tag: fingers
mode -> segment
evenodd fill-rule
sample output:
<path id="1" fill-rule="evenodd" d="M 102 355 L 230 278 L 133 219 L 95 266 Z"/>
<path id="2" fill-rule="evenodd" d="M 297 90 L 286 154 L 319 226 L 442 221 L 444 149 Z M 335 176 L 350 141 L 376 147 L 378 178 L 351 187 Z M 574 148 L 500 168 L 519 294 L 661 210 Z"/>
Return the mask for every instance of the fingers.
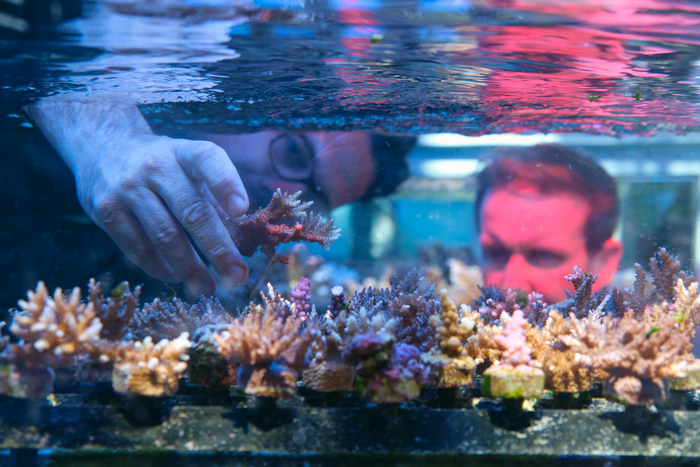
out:
<path id="1" fill-rule="evenodd" d="M 248 277 L 248 268 L 222 223 L 216 211 L 203 194 L 197 188 L 191 180 L 182 172 L 176 172 L 168 176 L 168 183 L 159 183 L 155 181 L 154 191 L 160 196 L 179 223 L 189 234 L 217 272 L 228 281 L 235 284 L 242 284 Z M 168 245 L 160 245 L 164 242 L 160 240 L 156 245 L 183 280 L 188 281 L 182 275 L 173 261 L 187 261 L 187 258 L 175 258 L 171 261 L 165 251 Z M 167 222 L 162 226 L 173 229 L 177 223 L 172 220 L 168 223 L 164 218 L 158 222 Z M 187 262 L 188 267 L 192 267 L 193 263 Z"/>
<path id="2" fill-rule="evenodd" d="M 234 217 L 240 217 L 248 210 L 249 202 L 244 186 L 236 169 L 226 152 L 218 146 L 212 143 L 204 141 L 195 141 L 179 140 L 176 149 L 176 157 L 186 174 L 196 180 L 202 181 L 225 212 Z"/>
<path id="3" fill-rule="evenodd" d="M 134 216 L 114 206 L 102 206 L 97 208 L 98 214 L 95 218 L 96 223 L 106 232 L 130 260 L 150 276 L 165 282 L 177 283 L 181 280 L 153 244 L 140 223 Z"/>

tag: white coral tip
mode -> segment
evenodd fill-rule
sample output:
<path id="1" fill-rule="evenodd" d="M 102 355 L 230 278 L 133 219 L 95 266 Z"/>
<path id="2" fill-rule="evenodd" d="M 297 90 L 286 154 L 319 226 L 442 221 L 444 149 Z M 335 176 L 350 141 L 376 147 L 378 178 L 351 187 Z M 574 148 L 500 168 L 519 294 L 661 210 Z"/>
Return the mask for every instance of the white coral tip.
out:
<path id="1" fill-rule="evenodd" d="M 34 347 L 37 351 L 42 352 L 46 350 L 50 347 L 49 343 L 45 340 L 41 339 L 34 343 Z"/>

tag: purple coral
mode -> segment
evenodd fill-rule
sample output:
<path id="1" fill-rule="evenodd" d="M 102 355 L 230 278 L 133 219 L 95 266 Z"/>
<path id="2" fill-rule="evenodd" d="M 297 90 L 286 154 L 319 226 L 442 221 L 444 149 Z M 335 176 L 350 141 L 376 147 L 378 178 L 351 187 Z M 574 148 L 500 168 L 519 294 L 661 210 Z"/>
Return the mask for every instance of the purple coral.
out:
<path id="1" fill-rule="evenodd" d="M 420 362 L 420 352 L 418 348 L 409 344 L 395 344 L 391 350 L 388 365 L 382 369 L 366 377 L 359 376 L 355 382 L 356 389 L 360 389 L 361 396 L 375 403 L 388 403 L 406 401 L 419 396 L 421 385 L 427 382 L 430 376 L 429 368 Z"/>
<path id="2" fill-rule="evenodd" d="M 539 327 L 543 327 L 548 316 L 547 303 L 543 299 L 543 295 L 537 292 L 531 292 L 528 296 L 528 303 L 523 312 L 527 315 L 528 322 Z"/>
<path id="3" fill-rule="evenodd" d="M 517 291 L 509 288 L 505 292 L 505 302 L 498 301 L 492 298 L 488 298 L 483 306 L 479 308 L 479 313 L 494 319 L 498 320 L 503 312 L 512 313 L 516 310 L 520 309 L 520 307 L 517 303 L 517 299 L 518 295 Z"/>
<path id="4" fill-rule="evenodd" d="M 328 319 L 337 317 L 342 310 L 345 305 L 345 299 L 344 290 L 342 286 L 336 286 L 331 289 L 331 299 L 326 316 Z"/>
<path id="5" fill-rule="evenodd" d="M 493 338 L 497 345 L 504 351 L 503 356 L 498 365 L 499 368 L 514 369 L 521 371 L 530 371 L 533 367 L 534 361 L 531 356 L 531 352 L 526 342 L 527 321 L 524 317 L 523 311 L 519 309 L 514 311 L 511 319 L 506 326 L 502 335 L 494 335 Z"/>
<path id="6" fill-rule="evenodd" d="M 297 285 L 290 293 L 293 303 L 296 305 L 297 315 L 303 322 L 307 317 L 306 312 L 311 306 L 307 303 L 312 299 L 309 293 L 310 287 L 310 279 L 303 277 L 301 277 Z"/>

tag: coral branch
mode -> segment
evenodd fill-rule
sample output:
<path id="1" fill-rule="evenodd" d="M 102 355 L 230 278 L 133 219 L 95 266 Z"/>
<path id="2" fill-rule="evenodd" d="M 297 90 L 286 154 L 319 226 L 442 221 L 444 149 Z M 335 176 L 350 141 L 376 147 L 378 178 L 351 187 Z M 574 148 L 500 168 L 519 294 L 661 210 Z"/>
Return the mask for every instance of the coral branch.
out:
<path id="1" fill-rule="evenodd" d="M 302 321 L 290 315 L 285 316 L 280 313 L 278 296 L 270 286 L 270 299 L 266 300 L 266 307 L 246 308 L 243 316 L 236 319 L 222 334 L 214 336 L 219 352 L 231 363 L 238 366 L 237 384 L 245 389 L 246 393 L 275 397 L 292 397 L 296 392 L 296 384 L 299 373 L 305 368 L 304 359 L 306 351 L 317 332 L 313 325 L 302 329 Z"/>
<path id="2" fill-rule="evenodd" d="M 315 243 L 319 244 L 325 249 L 329 249 L 331 244 L 340 237 L 340 229 L 333 225 L 334 219 L 324 223 L 320 215 L 314 216 L 313 212 L 309 215 L 304 211 L 311 206 L 312 202 L 302 203 L 299 199 L 300 191 L 292 195 L 284 194 L 278 188 L 267 207 L 258 209 L 253 215 L 245 215 L 237 219 L 224 219 L 224 224 L 241 254 L 250 258 L 258 249 L 274 262 L 288 263 L 289 259 L 276 253 L 275 247 L 282 243 L 297 242 Z"/>
<path id="3" fill-rule="evenodd" d="M 157 397 L 176 394 L 178 387 L 178 380 L 187 368 L 189 357 L 186 352 L 191 346 L 188 333 L 184 333 L 172 341 L 164 339 L 154 345 L 152 338 L 148 336 L 142 341 L 124 343 L 105 351 L 100 358 L 104 362 L 110 360 L 115 361 L 112 379 L 113 388 L 117 392 L 129 395 L 139 395 Z"/>

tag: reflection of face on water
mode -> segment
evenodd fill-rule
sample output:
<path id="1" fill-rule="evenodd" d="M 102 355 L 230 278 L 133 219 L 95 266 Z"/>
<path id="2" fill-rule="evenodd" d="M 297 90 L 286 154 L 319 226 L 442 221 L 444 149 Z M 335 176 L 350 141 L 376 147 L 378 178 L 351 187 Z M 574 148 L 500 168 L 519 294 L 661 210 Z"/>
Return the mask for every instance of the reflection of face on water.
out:
<path id="1" fill-rule="evenodd" d="M 375 166 L 370 153 L 369 135 L 359 132 L 319 132 L 289 133 L 273 131 L 264 131 L 259 133 L 236 135 L 206 134 L 196 137 L 209 140 L 220 146 L 227 152 L 240 174 L 249 196 L 252 210 L 268 203 L 272 192 L 278 189 L 292 193 L 302 190 L 304 199 L 314 201 L 314 211 L 326 211 L 358 199 L 364 195 L 375 179 Z"/>
<path id="2" fill-rule="evenodd" d="M 571 284 L 565 278 L 575 265 L 600 276 L 594 287 L 594 291 L 607 284 L 617 269 L 622 250 L 617 240 L 609 239 L 598 252 L 590 253 L 586 246 L 585 226 L 591 211 L 591 205 L 579 195 L 564 192 L 545 194 L 534 191 L 523 191 L 498 188 L 487 195 L 482 208 L 479 241 L 483 251 L 483 269 L 485 284 L 506 288 L 519 288 L 527 292 L 537 291 L 542 294 L 547 303 L 557 303 L 567 298 L 565 290 L 573 291 Z"/>

